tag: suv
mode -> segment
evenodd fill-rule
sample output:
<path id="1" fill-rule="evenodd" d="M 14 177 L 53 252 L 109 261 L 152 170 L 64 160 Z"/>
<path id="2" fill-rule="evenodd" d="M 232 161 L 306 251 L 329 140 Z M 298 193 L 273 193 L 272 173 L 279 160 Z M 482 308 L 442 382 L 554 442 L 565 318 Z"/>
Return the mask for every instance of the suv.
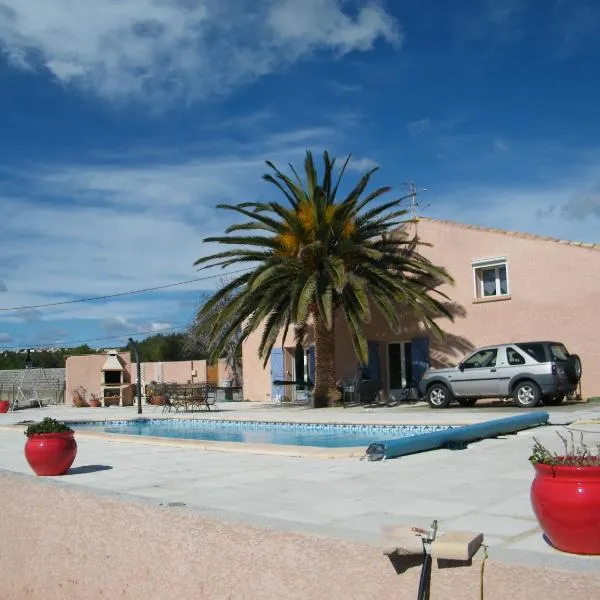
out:
<path id="1" fill-rule="evenodd" d="M 489 346 L 476 350 L 455 367 L 427 370 L 419 385 L 420 396 L 427 399 L 432 408 L 446 408 L 455 399 L 462 407 L 473 406 L 479 398 L 513 398 L 519 407 L 528 408 L 538 405 L 540 401 L 547 405 L 559 405 L 566 395 L 575 391 L 580 380 L 582 370 L 580 358 L 575 354 L 570 354 L 562 343 L 547 341 L 537 341 Z"/>

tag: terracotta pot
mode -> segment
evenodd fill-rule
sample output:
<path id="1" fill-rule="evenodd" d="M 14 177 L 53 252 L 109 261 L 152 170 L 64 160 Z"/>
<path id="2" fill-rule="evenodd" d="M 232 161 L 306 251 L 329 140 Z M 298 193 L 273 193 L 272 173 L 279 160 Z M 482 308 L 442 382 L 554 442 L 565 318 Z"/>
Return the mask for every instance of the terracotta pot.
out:
<path id="1" fill-rule="evenodd" d="M 156 395 L 151 397 L 151 405 L 154 405 L 161 406 L 165 404 L 165 397 L 162 395 Z"/>
<path id="2" fill-rule="evenodd" d="M 91 407 L 100 407 L 101 405 L 101 404 L 100 400 L 96 399 L 90 399 L 88 402 L 88 406 Z"/>
<path id="3" fill-rule="evenodd" d="M 561 551 L 577 554 L 600 555 L 600 466 L 552 466 L 541 464 L 533 464 L 536 475 L 531 487 L 530 497 L 533 509 L 543 531 L 552 545 Z"/>
<path id="4" fill-rule="evenodd" d="M 0 400 L 0 413 L 7 413 L 9 409 L 9 401 L 5 400 Z"/>
<path id="5" fill-rule="evenodd" d="M 27 461 L 34 472 L 39 476 L 51 476 L 62 475 L 68 471 L 75 459 L 77 452 L 77 444 L 74 436 L 74 432 L 60 432 L 56 433 L 36 434 L 29 435 L 25 447 L 25 456 Z"/>

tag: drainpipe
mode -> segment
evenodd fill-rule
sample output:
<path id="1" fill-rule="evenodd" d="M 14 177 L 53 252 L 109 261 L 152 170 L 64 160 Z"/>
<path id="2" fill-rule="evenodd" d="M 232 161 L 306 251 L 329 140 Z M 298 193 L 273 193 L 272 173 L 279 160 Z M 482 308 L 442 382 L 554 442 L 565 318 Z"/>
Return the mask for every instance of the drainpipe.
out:
<path id="1" fill-rule="evenodd" d="M 142 415 L 141 389 L 141 366 L 138 348 L 136 342 L 131 338 L 129 338 L 129 342 L 130 342 L 134 350 L 136 361 L 136 369 L 137 383 L 136 387 L 137 405 L 137 413 Z"/>

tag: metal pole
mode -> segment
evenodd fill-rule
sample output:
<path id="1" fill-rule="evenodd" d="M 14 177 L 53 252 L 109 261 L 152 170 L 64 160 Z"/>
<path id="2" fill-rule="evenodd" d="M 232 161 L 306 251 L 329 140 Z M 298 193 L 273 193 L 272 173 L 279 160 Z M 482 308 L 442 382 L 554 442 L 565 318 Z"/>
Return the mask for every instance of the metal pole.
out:
<path id="1" fill-rule="evenodd" d="M 129 338 L 129 342 L 130 342 L 134 350 L 136 361 L 136 370 L 137 382 L 136 386 L 137 406 L 137 413 L 142 415 L 141 389 L 141 366 L 138 348 L 136 342 L 131 338 Z"/>

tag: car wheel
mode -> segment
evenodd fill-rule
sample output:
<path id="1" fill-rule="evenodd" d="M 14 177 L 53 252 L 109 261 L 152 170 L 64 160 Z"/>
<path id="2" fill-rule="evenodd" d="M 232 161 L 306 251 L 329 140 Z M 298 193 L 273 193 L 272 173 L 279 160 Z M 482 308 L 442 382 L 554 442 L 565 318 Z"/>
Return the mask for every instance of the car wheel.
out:
<path id="1" fill-rule="evenodd" d="M 551 406 L 556 406 L 561 405 L 564 399 L 564 396 L 559 395 L 557 396 L 546 396 L 542 398 L 542 401 L 544 405 Z"/>
<path id="2" fill-rule="evenodd" d="M 530 408 L 534 407 L 539 403 L 541 396 L 540 388 L 533 381 L 523 381 L 516 386 L 513 392 L 513 396 L 518 406 L 525 408 Z"/>
<path id="3" fill-rule="evenodd" d="M 465 399 L 459 399 L 457 400 L 458 404 L 462 407 L 471 407 L 475 405 L 478 400 L 477 398 L 467 398 Z"/>
<path id="4" fill-rule="evenodd" d="M 582 373 L 582 366 L 581 361 L 578 355 L 574 354 L 569 355 L 567 362 L 565 364 L 565 372 L 568 380 L 570 384 L 575 385 L 580 381 Z"/>
<path id="5" fill-rule="evenodd" d="M 438 409 L 447 408 L 452 400 L 451 394 L 447 386 L 443 384 L 433 384 L 428 388 L 427 397 L 428 402 L 432 408 Z"/>

